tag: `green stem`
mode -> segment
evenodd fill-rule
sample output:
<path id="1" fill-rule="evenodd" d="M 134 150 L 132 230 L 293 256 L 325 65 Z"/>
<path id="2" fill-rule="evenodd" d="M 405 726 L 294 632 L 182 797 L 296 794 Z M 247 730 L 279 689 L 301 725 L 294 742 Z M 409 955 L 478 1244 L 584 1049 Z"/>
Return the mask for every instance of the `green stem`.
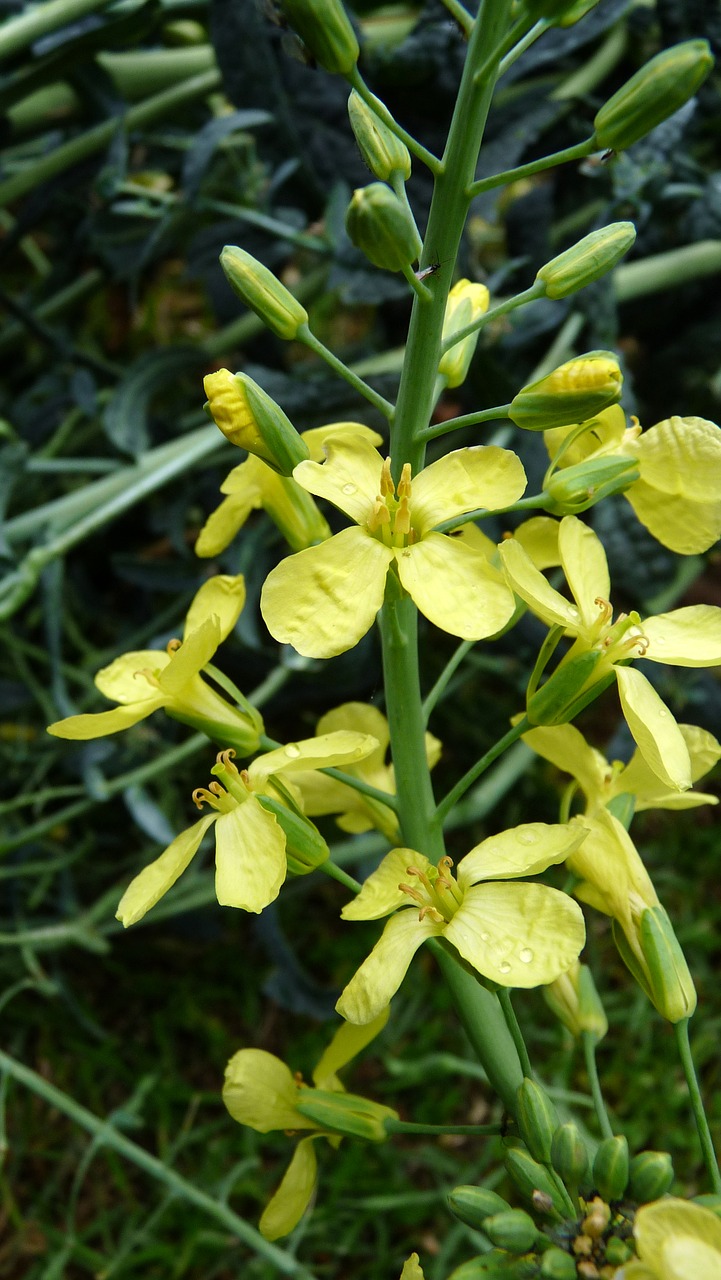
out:
<path id="1" fill-rule="evenodd" d="M 495 421 L 500 419 L 507 418 L 511 406 L 509 401 L 507 404 L 473 412 L 450 419 L 437 424 L 431 424 L 419 432 L 419 438 L 425 442 L 442 436 L 459 429 L 488 421 Z M 463 516 L 464 523 L 469 517 Z"/>
<path id="2" fill-rule="evenodd" d="M 528 303 L 545 296 L 545 285 L 543 281 L 536 281 L 529 288 L 497 304 L 468 325 L 457 331 L 441 345 L 441 353 L 444 354 L 454 346 L 465 338 L 472 335 L 491 322 Z"/>
<path id="3" fill-rule="evenodd" d="M 508 1028 L 513 1040 L 525 1076 L 533 1080 L 533 1071 L 524 1038 L 513 1007 L 510 990 L 507 988 L 499 987 L 497 994 Z"/>
<path id="4" fill-rule="evenodd" d="M 355 894 L 359 893 L 361 889 L 361 884 L 330 859 L 328 859 L 324 862 L 319 864 L 318 869 L 326 874 L 349 889 Z"/>
<path id="5" fill-rule="evenodd" d="M 468 38 L 472 31 L 474 23 L 474 18 L 462 4 L 457 0 L 441 0 L 444 6 Z"/>
<path id="6" fill-rule="evenodd" d="M 0 59 L 6 59 L 22 51 L 39 38 L 108 6 L 111 0 L 48 0 L 47 3 L 30 7 L 16 17 L 6 20 L 0 28 Z"/>
<path id="7" fill-rule="evenodd" d="M 462 641 L 453 654 L 423 702 L 423 715 L 427 725 L 433 710 L 446 688 L 453 675 L 469 651 L 474 647 L 475 641 Z"/>
<path id="8" fill-rule="evenodd" d="M 108 1147 L 127 1159 L 162 1184 L 181 1199 L 197 1206 L 285 1276 L 296 1277 L 296 1280 L 313 1280 L 312 1275 L 305 1266 L 283 1250 L 263 1238 L 260 1233 L 225 1204 L 192 1184 L 171 1168 L 118 1131 L 113 1124 L 98 1117 L 23 1064 L 0 1050 L 0 1069 L 40 1097 L 51 1107 L 60 1111 L 92 1136 L 96 1144 Z"/>
<path id="9" fill-rule="evenodd" d="M 499 1124 L 477 1125 L 435 1125 L 407 1122 L 396 1120 L 391 1117 L 385 1120 L 385 1128 L 389 1134 L 451 1135 L 492 1136 L 497 1136 L 507 1131 L 503 1125 Z"/>
<path id="10" fill-rule="evenodd" d="M 694 1064 L 689 1039 L 689 1018 L 676 1022 L 674 1029 L 678 1050 L 686 1080 L 702 1153 L 711 1185 L 714 1193 L 721 1194 L 721 1176 Z"/>
<path id="11" fill-rule="evenodd" d="M 473 183 L 470 188 L 470 195 L 474 197 L 503 185 L 521 180 L 561 164 L 585 158 L 598 148 L 594 137 L 592 137 L 585 141 L 525 164 L 493 175 Z"/>
<path id="12" fill-rule="evenodd" d="M 530 728 L 527 717 L 523 716 L 521 720 L 515 725 L 499 740 L 465 774 L 438 805 L 436 816 L 437 820 L 442 824 L 457 802 L 466 791 L 487 768 Z"/>
<path id="13" fill-rule="evenodd" d="M 700 241 L 617 267 L 613 275 L 613 285 L 616 301 L 620 303 L 675 287 L 679 287 L 694 280 L 721 273 L 721 239 Z"/>
<path id="14" fill-rule="evenodd" d="M 202 197 L 196 208 L 226 214 L 241 222 L 261 228 L 276 238 L 327 256 L 331 250 L 327 241 L 318 236 L 311 235 L 264 213 L 227 201 Z M 173 204 L 180 204 L 180 197 L 174 197 Z M 135 188 L 139 193 L 142 188 Z"/>
<path id="15" fill-rule="evenodd" d="M 589 1031 L 583 1031 L 581 1038 L 586 1068 L 595 1111 L 601 1134 L 604 1139 L 612 1138 L 614 1134 L 608 1115 L 601 1088 L 596 1059 L 597 1037 Z"/>
<path id="16" fill-rule="evenodd" d="M 301 327 L 297 335 L 297 339 L 302 342 L 329 365 L 335 373 L 347 382 L 382 413 L 385 418 L 391 420 L 394 413 L 394 406 L 356 374 L 337 357 L 314 335 L 306 325 Z"/>

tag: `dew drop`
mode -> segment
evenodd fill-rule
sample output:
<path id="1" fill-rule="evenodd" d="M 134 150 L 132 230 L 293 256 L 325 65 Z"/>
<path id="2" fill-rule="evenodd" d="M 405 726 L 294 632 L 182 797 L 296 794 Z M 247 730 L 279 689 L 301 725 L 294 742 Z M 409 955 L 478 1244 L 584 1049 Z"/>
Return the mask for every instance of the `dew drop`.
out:
<path id="1" fill-rule="evenodd" d="M 519 953 L 519 958 L 522 963 L 526 964 L 530 964 L 534 957 L 534 953 L 531 948 L 525 947 Z"/>
<path id="2" fill-rule="evenodd" d="M 507 961 L 503 961 L 498 965 L 500 973 L 506 974 L 511 971 L 511 964 Z"/>
<path id="3" fill-rule="evenodd" d="M 531 845 L 537 843 L 538 839 L 538 833 L 534 830 L 523 829 L 518 832 L 518 842 L 524 845 Z"/>
<path id="4" fill-rule="evenodd" d="M 301 756 L 301 751 L 299 747 L 295 744 L 287 744 L 285 750 L 287 756 L 291 758 L 297 758 Z"/>
<path id="5" fill-rule="evenodd" d="M 483 931 L 480 934 L 480 938 L 482 942 L 487 943 L 490 939 L 490 933 Z"/>
<path id="6" fill-rule="evenodd" d="M 350 496 L 357 492 L 357 486 L 349 482 L 342 486 L 342 490 L 343 494 Z"/>

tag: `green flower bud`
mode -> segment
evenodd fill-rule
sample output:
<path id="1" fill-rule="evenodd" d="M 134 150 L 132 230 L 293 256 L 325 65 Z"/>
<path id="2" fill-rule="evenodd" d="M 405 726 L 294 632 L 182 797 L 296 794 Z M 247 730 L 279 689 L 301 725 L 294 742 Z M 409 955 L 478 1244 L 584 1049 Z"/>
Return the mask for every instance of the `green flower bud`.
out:
<path id="1" fill-rule="evenodd" d="M 627 1140 L 622 1134 L 603 1140 L 599 1145 L 594 1158 L 592 1175 L 594 1187 L 602 1198 L 608 1202 L 620 1200 L 623 1196 L 628 1182 L 629 1172 L 629 1156 Z"/>
<path id="2" fill-rule="evenodd" d="M 594 351 L 568 361 L 546 376 L 521 389 L 510 404 L 509 416 L 520 428 L 536 431 L 586 421 L 620 399 L 623 379 L 617 360 L 611 352 Z"/>
<path id="3" fill-rule="evenodd" d="M 688 101 L 707 77 L 714 63 L 708 42 L 702 38 L 683 42 L 661 52 L 644 66 L 604 104 L 594 119 L 595 142 L 599 149 L 624 150 L 669 117 Z"/>
<path id="4" fill-rule="evenodd" d="M 544 998 L 551 1009 L 559 1019 L 575 1037 L 580 1037 L 584 1032 L 591 1033 L 598 1042 L 606 1035 L 608 1028 L 607 1019 L 590 970 L 588 966 L 578 963 L 552 983 L 542 988 Z"/>
<path id="5" fill-rule="evenodd" d="M 504 1157 L 504 1163 L 508 1173 L 519 1192 L 531 1207 L 538 1208 L 540 1196 L 552 1205 L 552 1211 L 559 1216 L 566 1216 L 567 1205 L 552 1174 L 543 1164 L 539 1164 L 525 1149 L 514 1147 L 507 1150 Z"/>
<path id="6" fill-rule="evenodd" d="M 633 1256 L 633 1252 L 630 1246 L 624 1241 L 616 1236 L 609 1236 L 605 1243 L 605 1254 L 607 1263 L 616 1267 L 621 1266 Z"/>
<path id="7" fill-rule="evenodd" d="M 641 915 L 638 936 L 646 966 L 646 973 L 650 997 L 659 1013 L 670 1022 L 675 1023 L 692 1015 L 695 1011 L 697 1000 L 695 988 L 685 958 L 665 909 L 659 905 L 645 909 Z"/>
<path id="8" fill-rule="evenodd" d="M 295 465 L 309 457 L 309 451 L 291 422 L 282 410 L 254 380 L 244 373 L 232 374 L 226 368 L 204 377 L 204 387 L 208 400 L 205 407 L 228 440 L 258 457 L 280 474 L 290 476 Z"/>
<path id="9" fill-rule="evenodd" d="M 577 1280 L 576 1260 L 568 1253 L 556 1246 L 552 1246 L 542 1256 L 540 1268 L 540 1276 L 545 1280 Z"/>
<path id="10" fill-rule="evenodd" d="M 357 63 L 360 50 L 352 24 L 339 0 L 282 0 L 283 11 L 293 29 L 297 32 L 318 63 L 330 72 L 348 75 Z"/>
<path id="11" fill-rule="evenodd" d="M 270 270 L 248 253 L 237 246 L 226 245 L 220 255 L 221 265 L 230 285 L 248 307 L 255 312 L 276 335 L 285 339 L 294 339 L 308 321 L 307 311 L 295 297 L 281 284 Z"/>
<path id="12" fill-rule="evenodd" d="M 536 277 L 544 283 L 547 297 L 554 299 L 564 298 L 600 278 L 613 268 L 631 247 L 636 239 L 636 227 L 629 221 L 620 221 L 601 228 L 584 237 L 576 244 L 548 262 L 538 271 Z"/>
<path id="13" fill-rule="evenodd" d="M 574 25 L 584 17 L 591 9 L 595 7 L 599 0 L 575 0 L 575 3 L 571 4 L 570 8 L 564 12 L 557 24 L 562 28 L 567 28 Z"/>
<path id="14" fill-rule="evenodd" d="M 516 1111 L 515 1116 L 519 1134 L 535 1159 L 545 1164 L 549 1163 L 553 1135 L 560 1122 L 556 1110 L 545 1091 L 532 1079 L 525 1077 L 516 1094 Z"/>
<path id="15" fill-rule="evenodd" d="M 262 807 L 272 814 L 286 835 L 286 857 L 289 871 L 296 875 L 307 874 L 323 863 L 329 856 L 329 850 L 326 842 L 312 822 L 304 816 L 293 811 L 285 805 L 268 796 L 259 794 L 257 798 Z M 277 788 L 280 784 L 279 779 L 273 778 L 273 785 Z"/>
<path id="16" fill-rule="evenodd" d="M 630 1163 L 629 1182 L 629 1195 L 636 1203 L 644 1204 L 662 1197 L 669 1191 L 674 1179 L 674 1171 L 671 1155 L 665 1152 L 646 1150 L 633 1157 Z"/>
<path id="17" fill-rule="evenodd" d="M 351 240 L 375 266 L 395 272 L 405 269 L 418 258 L 422 246 L 420 237 L 411 213 L 407 206 L 390 187 L 380 181 L 355 190 L 346 215 L 346 229 Z"/>
<path id="18" fill-rule="evenodd" d="M 384 1121 L 398 1118 L 397 1113 L 390 1108 L 350 1093 L 301 1087 L 295 1106 L 298 1112 L 324 1130 L 373 1142 L 383 1142 L 389 1137 Z"/>
<path id="19" fill-rule="evenodd" d="M 348 112 L 352 129 L 363 159 L 374 176 L 384 182 L 388 182 L 394 173 L 400 173 L 405 181 L 411 176 L 411 158 L 407 147 L 388 127 L 374 110 L 354 89 L 348 99 Z"/>
<path id="20" fill-rule="evenodd" d="M 577 1188 L 586 1180 L 589 1170 L 588 1154 L 577 1125 L 572 1122 L 567 1122 L 559 1126 L 553 1136 L 551 1147 L 551 1163 L 566 1185 L 572 1188 Z"/>
<path id="21" fill-rule="evenodd" d="M 542 686 L 528 700 L 527 713 L 530 723 L 536 725 L 555 725 L 567 723 L 577 714 L 579 700 L 602 657 L 599 650 L 590 650 L 580 654 L 559 666 Z M 611 671 L 609 679 L 601 680 L 590 687 L 588 701 L 600 694 L 614 676 Z"/>
<path id="22" fill-rule="evenodd" d="M 444 344 L 468 325 L 478 320 L 488 309 L 490 298 L 486 285 L 463 279 L 457 282 L 449 292 L 443 324 L 442 340 Z M 448 349 L 441 357 L 438 371 L 445 379 L 448 388 L 458 387 L 465 380 L 478 340 L 478 332 L 469 335 Z"/>
<path id="23" fill-rule="evenodd" d="M 545 489 L 551 500 L 546 505 L 546 510 L 558 516 L 583 512 L 611 494 L 623 492 L 639 479 L 640 472 L 636 460 L 618 457 L 598 457 L 582 462 L 554 472 Z"/>
<path id="24" fill-rule="evenodd" d="M 471 1185 L 462 1185 L 453 1189 L 448 1196 L 449 1207 L 455 1216 L 461 1221 L 475 1229 L 482 1229 L 486 1219 L 496 1214 L 509 1211 L 510 1206 L 500 1195 L 488 1189 Z"/>
<path id="25" fill-rule="evenodd" d="M 493 1244 L 516 1254 L 522 1254 L 531 1250 L 536 1242 L 538 1231 L 532 1219 L 523 1209 L 509 1209 L 504 1212 L 500 1212 L 486 1219 L 483 1225 L 483 1230 Z"/>

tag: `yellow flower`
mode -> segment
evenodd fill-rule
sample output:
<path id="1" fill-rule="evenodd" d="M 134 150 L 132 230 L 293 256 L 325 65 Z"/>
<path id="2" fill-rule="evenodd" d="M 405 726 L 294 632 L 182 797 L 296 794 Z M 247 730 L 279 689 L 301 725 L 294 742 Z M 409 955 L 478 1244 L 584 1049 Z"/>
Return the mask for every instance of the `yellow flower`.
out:
<path id="1" fill-rule="evenodd" d="M 221 492 L 228 496 L 208 518 L 196 541 L 195 553 L 202 558 L 214 557 L 228 546 L 253 510 L 264 509 L 276 525 L 292 549 L 298 551 L 330 537 L 330 528 L 310 495 L 292 479 L 280 475 L 258 457 L 252 455 L 231 471 L 221 486 Z M 372 444 L 381 443 L 381 436 L 362 424 L 341 422 L 310 430 L 300 434 L 313 459 L 322 459 L 324 442 L 335 434 L 360 437 Z"/>
<path id="2" fill-rule="evenodd" d="M 721 1280 L 721 1222 L 712 1210 L 685 1200 L 669 1197 L 641 1207 L 635 1215 L 634 1233 L 639 1261 L 630 1261 L 618 1273 L 618 1280 L 673 1280 Z"/>
<path id="3" fill-rule="evenodd" d="M 186 618 L 182 642 L 172 639 L 165 650 L 149 650 L 126 653 L 96 674 L 95 683 L 100 692 L 120 705 L 114 709 L 94 714 L 77 715 L 51 724 L 47 731 L 58 738 L 86 740 L 109 735 L 134 725 L 162 707 L 170 716 L 204 732 L 212 739 L 234 747 L 242 754 L 249 755 L 258 749 L 264 723 L 259 713 L 246 701 L 241 709 L 234 707 L 202 678 L 200 672 L 211 660 L 221 642 L 230 634 L 241 612 L 245 598 L 244 578 L 240 576 L 213 576 L 203 584 L 192 601 Z"/>
<path id="4" fill-rule="evenodd" d="M 457 333 L 470 324 L 478 320 L 488 309 L 490 298 L 489 291 L 485 285 L 461 279 L 451 289 L 448 296 L 443 324 L 442 341 L 444 345 Z M 478 331 L 468 336 L 449 348 L 441 358 L 438 371 L 448 387 L 455 388 L 464 382 L 478 341 Z"/>
<path id="5" fill-rule="evenodd" d="M 345 1094 L 337 1073 L 381 1031 L 389 1015 L 386 1008 L 373 1022 L 361 1029 L 344 1023 L 337 1031 L 312 1073 L 313 1087 L 307 1086 L 277 1057 L 261 1049 L 242 1049 L 232 1057 L 226 1069 L 223 1099 L 230 1114 L 235 1120 L 259 1132 L 310 1130 L 312 1135 L 300 1141 L 281 1183 L 263 1212 L 258 1228 L 266 1239 L 274 1240 L 289 1233 L 297 1224 L 310 1203 L 317 1182 L 317 1164 L 313 1143 L 315 1139 L 325 1137 L 335 1146 L 339 1140 L 337 1131 L 329 1131 L 298 1109 L 306 1101 L 313 1101 L 317 1092 L 342 1093 L 349 1102 L 354 1096 Z M 397 1118 L 397 1112 L 359 1098 L 356 1102 L 359 1116 L 380 1125 L 385 1117 Z"/>
<path id="6" fill-rule="evenodd" d="M 599 657 L 586 688 L 612 674 L 617 682 L 622 709 L 632 735 L 650 769 L 670 789 L 683 790 L 691 787 L 692 775 L 688 748 L 679 727 L 645 675 L 626 664 L 636 658 L 678 666 L 701 667 L 721 664 L 721 608 L 704 605 L 690 606 L 642 620 L 638 613 L 622 614 L 613 622 L 608 567 L 603 545 L 592 530 L 572 515 L 561 520 L 559 531 L 559 556 L 573 599 L 573 603 L 551 586 L 516 538 L 503 542 L 500 552 L 507 578 L 517 595 L 550 627 L 560 627 L 576 641 L 560 664 L 561 669 L 579 655 L 593 652 Z"/>
<path id="7" fill-rule="evenodd" d="M 376 919 L 391 915 L 380 939 L 342 993 L 336 1008 L 350 1022 L 362 1024 L 372 1020 L 385 1008 L 400 985 L 416 950 L 429 938 L 444 937 L 473 969 L 500 986 L 532 987 L 553 981 L 576 960 L 586 940 L 582 912 L 566 894 L 544 885 L 509 883 L 505 880 L 536 874 L 568 858 L 585 837 L 579 826 L 532 823 L 492 836 L 470 851 L 458 865 L 457 878 L 451 874 L 452 859 L 443 856 L 436 867 L 424 855 L 407 848 L 393 849 L 341 913 L 345 919 Z"/>
<path id="8" fill-rule="evenodd" d="M 625 457 L 636 462 L 640 476 L 624 493 L 639 520 L 661 544 L 682 555 L 700 554 L 714 545 L 721 535 L 721 431 L 715 423 L 701 418 L 673 416 L 642 432 L 636 418 L 627 429 L 625 413 L 615 404 L 601 413 L 589 423 L 559 427 L 544 434 L 550 457 L 556 465 L 566 467 L 591 459 L 613 456 Z"/>
<path id="9" fill-rule="evenodd" d="M 334 438 L 326 443 L 327 461 L 322 465 L 307 460 L 294 469 L 294 479 L 312 493 L 329 500 L 357 523 L 324 542 L 285 559 L 268 575 L 261 597 L 261 610 L 271 634 L 280 642 L 292 644 L 304 656 L 328 658 L 353 648 L 370 627 L 383 603 L 387 574 L 392 569 L 420 611 L 439 628 L 466 639 L 480 639 L 498 632 L 513 614 L 513 600 L 503 580 L 484 555 L 461 540 L 435 531 L 437 524 L 481 507 L 502 509 L 517 500 L 525 489 L 525 474 L 516 454 L 496 447 L 467 448 L 450 453 L 412 478 L 407 464 L 396 489 L 391 478 L 389 459 L 384 464 L 377 451 L 364 440 Z"/>
<path id="10" fill-rule="evenodd" d="M 400 830 L 396 814 L 381 802 L 357 791 L 348 785 L 317 771 L 294 775 L 294 782 L 302 794 L 304 811 L 310 816 L 337 814 L 336 823 L 345 832 L 360 833 L 375 828 L 383 832 L 392 844 L 399 840 Z M 333 709 L 320 719 L 316 728 L 318 735 L 345 729 L 370 734 L 377 740 L 377 747 L 356 764 L 346 765 L 345 771 L 379 790 L 395 796 L 395 782 L 393 766 L 385 762 L 390 740 L 387 720 L 379 709 L 369 704 L 351 702 Z M 431 733 L 425 733 L 426 757 L 431 768 L 438 762 L 442 745 Z"/>
<path id="11" fill-rule="evenodd" d="M 291 851 L 294 864 L 300 864 L 304 850 L 291 848 L 291 831 L 296 842 L 305 840 L 308 871 L 327 856 L 327 846 L 311 823 L 304 820 L 294 800 L 292 783 L 286 775 L 315 766 L 320 768 L 349 764 L 375 749 L 375 739 L 355 732 L 339 732 L 287 745 L 256 758 L 247 770 L 239 771 L 232 762 L 233 750 L 221 752 L 212 771 L 218 780 L 193 792 L 193 801 L 200 810 L 205 803 L 215 810 L 181 833 L 160 856 L 137 875 L 123 895 L 116 914 L 125 927 L 138 922 L 172 886 L 192 860 L 210 826 L 215 825 L 216 863 L 215 889 L 219 904 L 258 913 L 276 898 L 285 879 Z"/>

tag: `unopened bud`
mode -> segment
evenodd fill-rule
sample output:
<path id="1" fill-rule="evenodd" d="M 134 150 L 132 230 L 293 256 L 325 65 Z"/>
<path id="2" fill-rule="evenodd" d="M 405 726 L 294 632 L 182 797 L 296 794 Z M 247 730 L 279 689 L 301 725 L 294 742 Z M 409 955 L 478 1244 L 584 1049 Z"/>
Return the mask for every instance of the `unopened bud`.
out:
<path id="1" fill-rule="evenodd" d="M 576 1189 L 583 1183 L 587 1176 L 589 1168 L 588 1154 L 577 1125 L 572 1122 L 566 1122 L 558 1127 L 553 1136 L 551 1147 L 551 1163 L 566 1185 Z"/>
<path id="2" fill-rule="evenodd" d="M 226 245 L 222 251 L 220 257 L 221 266 L 231 286 L 249 308 L 255 312 L 276 335 L 287 340 L 294 339 L 308 321 L 308 313 L 298 300 L 281 283 L 270 270 L 251 255 L 237 246 Z"/>
<path id="3" fill-rule="evenodd" d="M 557 1182 L 552 1174 L 544 1165 L 539 1163 L 524 1149 L 517 1147 L 507 1149 L 504 1158 L 504 1163 L 508 1173 L 517 1189 L 529 1205 L 540 1211 L 539 1196 L 546 1197 L 552 1206 L 554 1215 L 565 1216 L 567 1211 L 567 1204 L 560 1192 Z"/>
<path id="4" fill-rule="evenodd" d="M 384 1142 L 389 1136 L 384 1123 L 388 1119 L 398 1120 L 397 1112 L 388 1107 L 373 1102 L 360 1096 L 349 1093 L 301 1087 L 296 1105 L 297 1111 L 322 1129 L 372 1142 Z"/>
<path id="5" fill-rule="evenodd" d="M 683 42 L 663 51 L 646 64 L 604 104 L 594 119 L 595 142 L 599 149 L 619 151 L 627 148 L 669 117 L 688 101 L 707 77 L 714 63 L 708 42 L 702 38 Z"/>
<path id="6" fill-rule="evenodd" d="M 532 725 L 559 725 L 569 722 L 578 712 L 580 699 L 588 693 L 588 701 L 592 700 L 604 690 L 613 678 L 612 671 L 609 679 L 601 680 L 587 688 L 602 657 L 600 650 L 589 650 L 572 658 L 558 667 L 544 684 L 528 699 L 527 716 Z"/>
<path id="7" fill-rule="evenodd" d="M 594 1188 L 605 1201 L 610 1202 L 620 1200 L 623 1196 L 628 1182 L 629 1172 L 629 1156 L 627 1140 L 622 1134 L 603 1140 L 599 1145 L 594 1158 L 592 1174 Z"/>
<path id="8" fill-rule="evenodd" d="M 286 854 L 288 870 L 295 875 L 307 874 L 323 863 L 329 856 L 329 850 L 326 842 L 316 827 L 308 818 L 294 812 L 285 805 L 266 795 L 258 795 L 257 799 L 263 808 L 274 816 L 286 836 Z"/>
<path id="9" fill-rule="evenodd" d="M 500 1212 L 486 1219 L 482 1229 L 494 1245 L 515 1254 L 521 1254 L 531 1251 L 538 1236 L 538 1231 L 532 1219 L 523 1209 L 509 1209 L 504 1212 Z"/>
<path id="10" fill-rule="evenodd" d="M 585 236 L 576 244 L 548 262 L 537 273 L 537 278 L 544 282 L 547 297 L 554 299 L 564 298 L 600 278 L 613 268 L 631 247 L 636 239 L 636 227 L 629 221 L 620 221 L 601 228 Z"/>
<path id="11" fill-rule="evenodd" d="M 541 1259 L 540 1274 L 543 1280 L 577 1280 L 576 1261 L 569 1253 L 557 1246 L 553 1246 L 545 1251 Z"/>
<path id="12" fill-rule="evenodd" d="M 358 60 L 360 50 L 354 30 L 340 0 L 282 0 L 283 11 L 293 29 L 297 32 L 317 62 L 330 72 L 346 75 L 350 73 Z"/>
<path id="13" fill-rule="evenodd" d="M 482 1229 L 486 1219 L 496 1214 L 508 1212 L 510 1206 L 500 1195 L 488 1189 L 471 1185 L 461 1185 L 453 1189 L 448 1195 L 449 1206 L 454 1215 L 461 1221 L 475 1229 Z"/>
<path id="14" fill-rule="evenodd" d="M 364 161 L 375 177 L 384 182 L 388 182 L 394 173 L 400 173 L 404 181 L 409 178 L 411 171 L 411 160 L 409 151 L 403 142 L 392 131 L 366 101 L 353 89 L 348 101 L 348 112 L 352 129 Z"/>
<path id="15" fill-rule="evenodd" d="M 216 424 L 230 442 L 258 457 L 280 474 L 290 476 L 295 465 L 309 457 L 308 449 L 285 413 L 255 381 L 244 373 L 233 374 L 226 368 L 204 377 L 204 389 L 208 399 L 206 407 Z"/>
<path id="16" fill-rule="evenodd" d="M 636 460 L 626 458 L 598 457 L 555 471 L 546 485 L 546 492 L 551 500 L 546 502 L 546 510 L 557 516 L 581 513 L 610 495 L 623 492 L 639 478 L 640 472 Z"/>
<path id="17" fill-rule="evenodd" d="M 515 1115 L 519 1134 L 525 1143 L 534 1159 L 546 1164 L 550 1161 L 552 1139 L 559 1122 L 557 1111 L 545 1091 L 529 1077 L 525 1077 L 516 1094 L 516 1110 Z"/>
<path id="18" fill-rule="evenodd" d="M 630 1163 L 629 1182 L 629 1194 L 636 1203 L 644 1204 L 662 1197 L 669 1191 L 674 1179 L 674 1171 L 671 1155 L 665 1152 L 646 1150 L 633 1157 Z"/>
<path id="19" fill-rule="evenodd" d="M 559 1019 L 575 1037 L 579 1037 L 585 1032 L 591 1034 L 598 1042 L 606 1035 L 608 1028 L 607 1020 L 590 968 L 577 962 L 568 971 L 542 989 L 547 1004 Z"/>
<path id="20" fill-rule="evenodd" d="M 486 285 L 463 279 L 455 284 L 449 293 L 443 325 L 442 340 L 444 344 L 460 331 L 476 321 L 488 310 L 490 296 Z M 472 333 L 446 350 L 440 361 L 438 372 L 443 376 L 448 387 L 453 388 L 462 384 L 466 377 L 478 340 L 478 333 Z"/>
<path id="21" fill-rule="evenodd" d="M 520 428 L 531 430 L 545 430 L 571 423 L 583 423 L 620 399 L 623 379 L 616 357 L 610 352 L 594 351 L 568 361 L 546 376 L 524 387 L 514 398 L 510 405 L 509 416 Z"/>
<path id="22" fill-rule="evenodd" d="M 355 190 L 346 215 L 346 229 L 351 240 L 375 266 L 395 272 L 405 269 L 418 258 L 422 248 L 421 239 L 409 208 L 386 183 L 377 182 Z"/>
<path id="23" fill-rule="evenodd" d="M 638 932 L 639 941 L 645 962 L 650 997 L 659 1013 L 670 1022 L 675 1023 L 691 1016 L 695 1011 L 697 1000 L 695 988 L 683 953 L 665 909 L 658 905 L 644 909 L 641 915 Z"/>

